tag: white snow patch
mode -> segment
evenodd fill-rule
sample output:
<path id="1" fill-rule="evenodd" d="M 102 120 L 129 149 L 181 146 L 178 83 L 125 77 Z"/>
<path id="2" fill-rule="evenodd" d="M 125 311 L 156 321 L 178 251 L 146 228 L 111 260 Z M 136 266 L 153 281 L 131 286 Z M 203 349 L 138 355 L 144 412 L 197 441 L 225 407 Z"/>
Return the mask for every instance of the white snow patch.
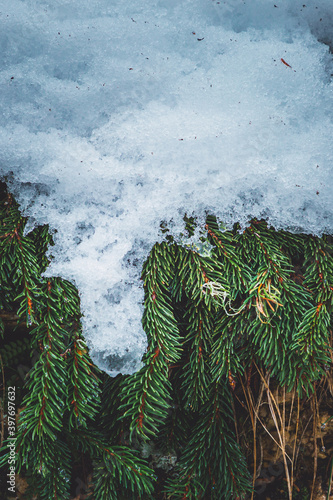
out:
<path id="1" fill-rule="evenodd" d="M 243 225 L 251 217 L 266 218 L 274 227 L 319 234 L 333 231 L 332 172 L 333 149 L 332 98 L 332 53 L 333 14 L 331 0 L 301 0 L 225 0 L 111 0 L 10 0 L 0 11 L 0 175 L 8 180 L 24 211 L 35 224 L 47 223 L 57 230 L 48 274 L 74 280 L 80 291 L 86 336 L 96 362 L 109 373 L 130 373 L 138 368 L 146 343 L 141 324 L 143 293 L 140 275 L 142 263 L 155 241 L 160 240 L 159 225 L 161 220 L 173 220 L 173 234 L 181 232 L 183 213 L 203 215 L 206 210 L 217 214 L 227 225 L 239 220 Z"/>

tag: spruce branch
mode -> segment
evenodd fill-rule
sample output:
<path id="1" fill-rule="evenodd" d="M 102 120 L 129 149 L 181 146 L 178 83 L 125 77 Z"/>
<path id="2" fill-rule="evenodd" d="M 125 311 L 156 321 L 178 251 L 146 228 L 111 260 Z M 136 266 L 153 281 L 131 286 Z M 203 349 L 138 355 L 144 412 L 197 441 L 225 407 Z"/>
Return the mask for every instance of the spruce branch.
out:
<path id="1" fill-rule="evenodd" d="M 181 350 L 181 341 L 168 290 L 172 278 L 174 265 L 173 256 L 173 250 L 165 243 L 155 245 L 143 267 L 142 277 L 144 281 L 145 295 L 145 310 L 142 323 L 148 339 L 148 350 L 144 357 L 144 367 L 135 374 L 125 380 L 122 392 L 122 408 L 124 412 L 123 418 L 131 417 L 130 432 L 130 438 L 135 433 L 139 434 L 146 438 L 150 435 L 156 435 L 160 422 L 166 419 L 171 386 L 168 377 L 168 365 L 180 358 Z"/>
<path id="2" fill-rule="evenodd" d="M 81 334 L 79 325 L 75 325 L 73 334 L 71 332 L 72 340 L 72 347 L 66 350 L 61 356 L 67 357 L 68 366 L 67 370 L 68 376 L 67 395 L 67 406 L 69 413 L 69 428 L 80 426 L 87 427 L 87 419 L 93 419 L 100 407 L 100 394 L 101 392 L 100 381 L 97 375 L 100 371 L 93 364 L 89 356 L 86 344 Z"/>
<path id="3" fill-rule="evenodd" d="M 87 429 L 76 429 L 69 439 L 84 451 L 89 453 L 93 459 L 94 465 L 94 473 L 93 477 L 94 487 L 94 499 L 99 500 L 109 498 L 119 499 L 119 491 L 126 491 L 127 498 L 142 498 L 143 495 L 152 493 L 154 488 L 154 484 L 156 477 L 153 470 L 148 467 L 146 461 L 140 458 L 138 452 L 131 449 L 125 446 L 111 446 L 106 442 L 104 437 L 100 432 Z"/>
<path id="4" fill-rule="evenodd" d="M 233 498 L 244 498 L 251 488 L 249 475 L 244 458 L 230 427 L 232 416 L 230 401 L 230 394 L 223 384 L 212 384 L 209 394 L 208 399 L 199 411 L 197 423 L 193 429 L 192 434 L 177 466 L 178 479 L 172 479 L 168 481 L 165 490 L 171 499 L 177 498 L 191 499 L 205 497 L 218 500 L 222 498 L 229 500 Z"/>

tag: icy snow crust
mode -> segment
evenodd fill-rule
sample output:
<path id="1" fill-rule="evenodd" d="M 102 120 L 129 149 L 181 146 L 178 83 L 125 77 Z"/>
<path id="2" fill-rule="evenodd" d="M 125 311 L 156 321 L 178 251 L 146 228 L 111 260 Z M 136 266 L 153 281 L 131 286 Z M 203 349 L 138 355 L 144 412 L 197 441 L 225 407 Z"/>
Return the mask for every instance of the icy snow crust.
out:
<path id="1" fill-rule="evenodd" d="M 11 0 L 1 7 L 0 53 L 1 75 L 0 86 L 0 174 L 7 177 L 25 213 L 32 217 L 32 223 L 48 223 L 55 231 L 54 259 L 47 272 L 75 281 L 80 291 L 86 336 L 96 362 L 109 373 L 131 373 L 138 367 L 147 342 L 141 325 L 143 294 L 140 272 L 143 261 L 154 242 L 162 238 L 159 229 L 160 220 L 172 220 L 174 234 L 181 232 L 183 212 L 203 216 L 206 210 L 216 213 L 227 225 L 239 220 L 243 225 L 251 217 L 265 217 L 274 227 L 319 234 L 333 231 L 332 170 L 333 143 L 332 104 L 332 56 L 329 51 L 333 30 L 332 0 L 254 0 L 132 0 L 128 2 L 121 0 Z"/>

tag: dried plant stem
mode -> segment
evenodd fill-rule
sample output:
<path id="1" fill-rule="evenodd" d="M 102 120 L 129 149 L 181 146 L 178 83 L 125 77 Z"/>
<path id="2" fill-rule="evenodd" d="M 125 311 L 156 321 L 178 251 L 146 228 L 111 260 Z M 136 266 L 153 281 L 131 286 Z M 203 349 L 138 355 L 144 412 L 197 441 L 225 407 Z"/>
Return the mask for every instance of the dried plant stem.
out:
<path id="1" fill-rule="evenodd" d="M 295 396 L 296 391 L 295 388 L 292 391 L 292 398 L 290 411 L 289 416 L 288 425 L 287 427 L 289 428 L 291 424 L 291 420 L 293 411 Z"/>
<path id="2" fill-rule="evenodd" d="M 266 389 L 269 406 L 274 423 L 275 424 L 281 446 L 283 459 L 288 489 L 288 494 L 289 500 L 292 500 L 292 487 L 290 479 L 289 469 L 288 468 L 287 457 L 291 460 L 288 456 L 286 452 L 285 445 L 285 432 L 283 420 L 284 418 L 281 414 L 277 408 L 277 413 L 279 417 L 280 421 L 282 421 L 281 430 L 280 430 L 278 422 L 274 408 L 272 402 L 272 395 L 271 391 L 268 385 L 267 391 Z"/>
<path id="3" fill-rule="evenodd" d="M 298 456 L 300 449 L 301 443 L 304 435 L 306 431 L 308 426 L 310 423 L 313 417 L 313 415 L 311 415 L 301 435 L 300 440 L 298 445 L 295 459 L 295 463 L 297 463 Z"/>
<path id="4" fill-rule="evenodd" d="M 252 482 L 253 488 L 251 496 L 251 500 L 253 500 L 254 492 L 254 485 L 256 480 L 260 473 L 263 457 L 262 448 L 261 444 L 261 462 L 257 468 L 257 435 L 256 431 L 257 425 L 257 420 L 261 422 L 258 416 L 259 410 L 261 404 L 264 391 L 264 386 L 262 382 L 261 382 L 259 394 L 256 404 L 255 404 L 252 392 L 248 382 L 245 386 L 241 379 L 241 384 L 246 401 L 249 413 L 251 420 L 253 435 L 253 455 L 254 459 L 253 474 L 253 478 Z"/>
<path id="5" fill-rule="evenodd" d="M 241 378 L 240 379 L 240 380 L 247 405 L 251 421 L 253 433 L 253 455 L 254 459 L 253 476 L 252 485 L 253 487 L 251 495 L 251 500 L 253 500 L 254 492 L 254 486 L 256 478 L 256 458 L 257 453 L 256 448 L 256 430 L 254 417 L 254 413 L 253 411 L 254 407 L 250 391 L 250 389 L 247 385 L 245 389 L 245 387 L 243 382 Z"/>
<path id="6" fill-rule="evenodd" d="M 281 415 L 279 408 L 278 403 L 275 399 L 269 386 L 269 375 L 270 374 L 266 375 L 267 381 L 257 366 L 256 367 L 266 388 L 267 397 L 270 410 L 278 435 L 280 443 L 280 448 L 282 452 L 286 477 L 288 488 L 288 492 L 289 500 L 292 500 L 292 484 L 290 480 L 290 476 L 288 467 L 287 458 L 288 458 L 292 465 L 292 461 L 286 451 L 285 440 L 285 389 L 284 387 L 283 406 L 283 414 Z M 279 426 L 278 419 L 280 423 Z"/>
<path id="7" fill-rule="evenodd" d="M 232 410 L 233 410 L 234 420 L 235 430 L 237 442 L 239 445 L 239 436 L 237 423 L 236 412 L 235 407 L 234 400 L 235 399 L 231 398 Z"/>
<path id="8" fill-rule="evenodd" d="M 296 467 L 296 459 L 295 461 L 297 439 L 299 423 L 300 407 L 300 399 L 298 394 L 297 397 L 297 414 L 296 421 L 295 436 L 293 450 L 292 458 L 291 471 L 291 483 L 293 487 L 294 481 L 294 471 Z M 295 392 L 294 390 L 293 397 L 293 402 L 294 400 Z M 291 414 L 290 412 L 290 416 L 291 418 Z M 289 421 L 290 423 L 290 418 Z"/>

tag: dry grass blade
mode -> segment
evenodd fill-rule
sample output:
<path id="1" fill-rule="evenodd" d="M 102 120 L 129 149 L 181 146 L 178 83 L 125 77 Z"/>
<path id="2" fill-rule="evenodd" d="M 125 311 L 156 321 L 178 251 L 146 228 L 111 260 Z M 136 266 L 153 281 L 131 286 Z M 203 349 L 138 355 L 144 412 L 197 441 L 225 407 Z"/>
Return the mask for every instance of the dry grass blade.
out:
<path id="1" fill-rule="evenodd" d="M 272 402 L 272 395 L 271 391 L 268 386 L 266 390 L 270 411 L 276 428 L 280 442 L 284 464 L 285 471 L 288 488 L 288 492 L 289 500 L 292 500 L 292 487 L 287 461 L 287 457 L 292 464 L 292 460 L 291 459 L 286 452 L 285 441 L 285 431 L 283 419 L 279 410 L 277 412 L 279 418 L 281 422 L 282 420 L 281 431 L 279 427 L 278 422 L 274 408 Z"/>
<path id="2" fill-rule="evenodd" d="M 278 403 L 275 399 L 269 386 L 269 375 L 266 376 L 267 380 L 256 365 L 257 370 L 260 375 L 262 380 L 265 385 L 269 408 L 274 422 L 280 443 L 279 448 L 281 449 L 282 453 L 286 477 L 288 488 L 288 492 L 289 500 L 292 500 L 292 491 L 293 487 L 290 476 L 288 467 L 287 458 L 288 458 L 291 464 L 293 463 L 286 451 L 285 426 L 285 387 L 284 389 L 283 402 L 282 400 L 283 408 L 283 414 L 281 414 Z M 279 426 L 278 419 L 280 423 Z"/>
<path id="3" fill-rule="evenodd" d="M 296 467 L 296 447 L 298 431 L 299 424 L 300 410 L 300 398 L 298 394 L 297 396 L 297 414 L 296 421 L 295 436 L 293 450 L 292 460 L 291 479 L 291 483 L 293 486 L 294 482 L 294 470 Z M 293 397 L 293 401 L 294 403 L 294 399 L 295 391 L 294 389 Z M 290 423 L 291 416 L 291 412 L 289 421 Z"/>
<path id="4" fill-rule="evenodd" d="M 253 474 L 253 482 L 252 480 L 253 489 L 251 497 L 251 500 L 253 500 L 254 492 L 254 485 L 256 480 L 260 473 L 261 466 L 257 467 L 257 446 L 256 439 L 257 441 L 256 432 L 256 428 L 257 420 L 259 419 L 258 415 L 263 395 L 264 390 L 264 386 L 262 382 L 261 382 L 259 394 L 256 404 L 255 404 L 252 392 L 248 383 L 244 386 L 242 379 L 241 383 L 244 395 L 246 399 L 247 405 L 251 420 L 253 435 L 253 455 L 254 459 Z M 261 462 L 263 454 L 261 445 Z"/>

